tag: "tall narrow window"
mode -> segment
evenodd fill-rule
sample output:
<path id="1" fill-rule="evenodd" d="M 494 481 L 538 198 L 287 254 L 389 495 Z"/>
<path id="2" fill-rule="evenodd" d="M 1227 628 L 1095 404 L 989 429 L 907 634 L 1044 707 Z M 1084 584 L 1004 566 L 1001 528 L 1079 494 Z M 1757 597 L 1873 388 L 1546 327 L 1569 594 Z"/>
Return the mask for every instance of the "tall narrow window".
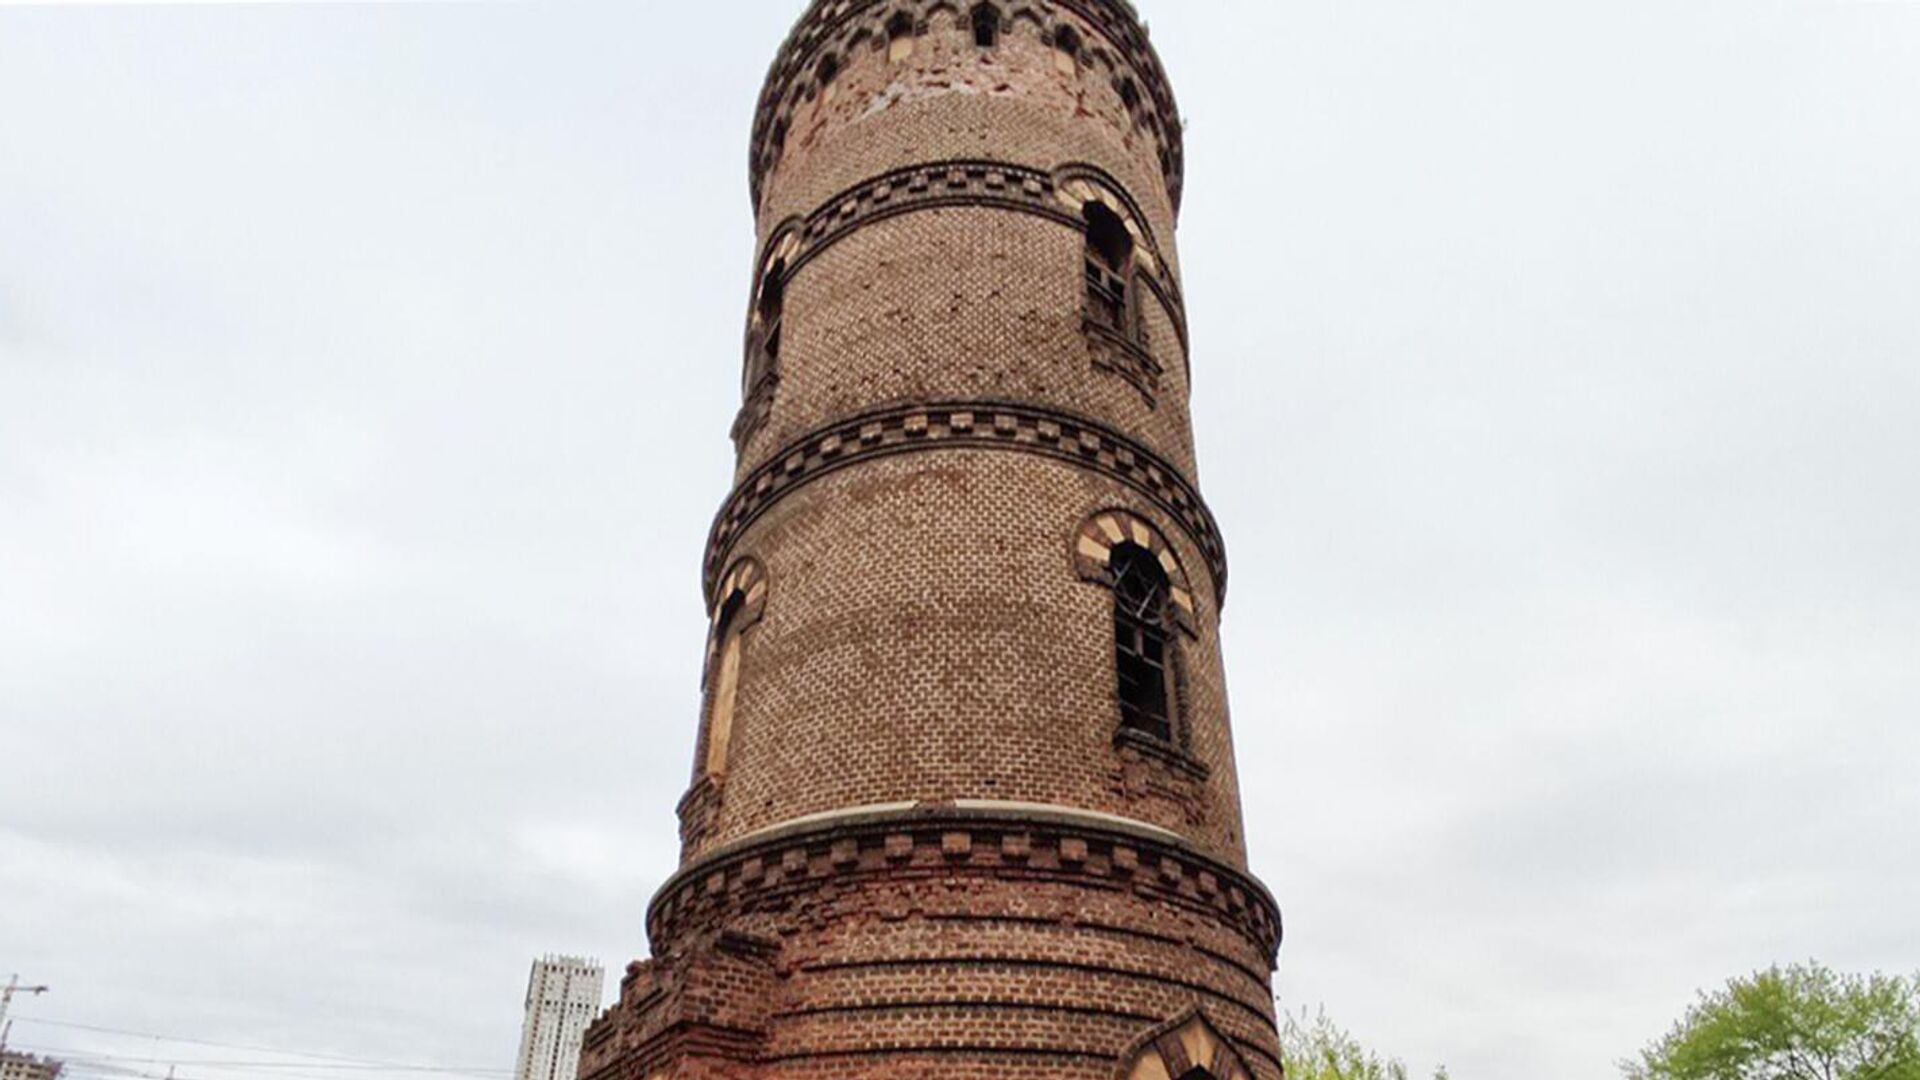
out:
<path id="1" fill-rule="evenodd" d="M 1123 219 L 1102 202 L 1088 201 L 1083 208 L 1087 239 L 1086 266 L 1089 317 L 1099 325 L 1130 336 L 1133 328 L 1130 298 L 1134 240 Z"/>
<path id="2" fill-rule="evenodd" d="M 721 778 L 727 773 L 734 736 L 735 709 L 740 683 L 745 634 L 763 615 L 767 592 L 766 576 L 758 563 L 750 559 L 740 562 L 721 585 L 723 600 L 716 611 L 711 632 L 705 678 L 707 711 L 704 752 L 699 764 L 702 777 Z"/>
<path id="3" fill-rule="evenodd" d="M 991 3 L 981 3 L 973 9 L 971 19 L 975 45 L 981 48 L 993 48 L 998 42 L 1000 31 L 1000 13 Z"/>
<path id="4" fill-rule="evenodd" d="M 749 388 L 762 377 L 778 369 L 784 313 L 784 295 L 786 272 L 785 259 L 776 259 L 765 271 L 756 310 L 760 351 L 764 358 L 762 369 L 749 379 Z"/>
<path id="5" fill-rule="evenodd" d="M 894 14 L 887 24 L 888 47 L 889 61 L 899 62 L 911 56 L 914 50 L 914 34 L 915 28 L 913 18 L 905 11 Z"/>
<path id="6" fill-rule="evenodd" d="M 1082 42 L 1079 34 L 1072 26 L 1062 25 L 1054 31 L 1053 40 L 1057 66 L 1062 73 L 1070 75 L 1077 72 Z"/>
<path id="7" fill-rule="evenodd" d="M 1133 542 L 1114 546 L 1108 568 L 1113 581 L 1116 667 L 1122 727 L 1166 743 L 1174 742 L 1177 682 L 1174 663 L 1173 618 L 1170 609 L 1171 584 L 1156 555 Z"/>
<path id="8" fill-rule="evenodd" d="M 737 696 L 744 620 L 740 616 L 744 601 L 743 594 L 735 593 L 724 606 L 717 627 L 715 670 L 711 674 L 710 705 L 704 773 L 709 776 L 725 776 L 731 743 L 734 708 Z"/>

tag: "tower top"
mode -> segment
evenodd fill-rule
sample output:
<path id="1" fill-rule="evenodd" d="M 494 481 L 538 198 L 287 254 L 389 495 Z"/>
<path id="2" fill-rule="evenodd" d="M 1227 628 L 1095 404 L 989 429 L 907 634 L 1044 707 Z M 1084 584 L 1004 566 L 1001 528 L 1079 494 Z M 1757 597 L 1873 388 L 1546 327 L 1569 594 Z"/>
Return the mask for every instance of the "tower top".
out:
<path id="1" fill-rule="evenodd" d="M 1184 172 L 1183 124 L 1166 72 L 1132 3 L 1121 0 L 812 0 L 775 57 L 765 82 L 753 126 L 750 177 L 754 207 L 759 209 L 767 180 L 793 127 L 796 108 L 818 96 L 857 49 L 884 50 L 903 37 L 925 34 L 935 13 L 964 18 L 985 9 L 1011 31 L 1035 33 L 1109 79 L 1133 115 L 1137 127 L 1155 139 L 1160 166 L 1175 210 L 1180 206 Z"/>

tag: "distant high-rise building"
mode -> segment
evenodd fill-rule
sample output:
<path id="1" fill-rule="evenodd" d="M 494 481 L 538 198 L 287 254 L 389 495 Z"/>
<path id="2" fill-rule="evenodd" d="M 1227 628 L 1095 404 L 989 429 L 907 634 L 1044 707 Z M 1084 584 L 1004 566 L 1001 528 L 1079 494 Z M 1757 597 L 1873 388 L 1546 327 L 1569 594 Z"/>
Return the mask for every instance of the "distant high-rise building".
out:
<path id="1" fill-rule="evenodd" d="M 0 1080 L 58 1080 L 64 1069 L 63 1063 L 54 1059 L 13 1052 L 0 1052 Z"/>
<path id="2" fill-rule="evenodd" d="M 523 1033 L 516 1070 L 516 1080 L 576 1080 L 584 1031 L 599 1011 L 605 975 L 599 962 L 583 958 L 547 956 L 532 965 L 526 996 Z"/>

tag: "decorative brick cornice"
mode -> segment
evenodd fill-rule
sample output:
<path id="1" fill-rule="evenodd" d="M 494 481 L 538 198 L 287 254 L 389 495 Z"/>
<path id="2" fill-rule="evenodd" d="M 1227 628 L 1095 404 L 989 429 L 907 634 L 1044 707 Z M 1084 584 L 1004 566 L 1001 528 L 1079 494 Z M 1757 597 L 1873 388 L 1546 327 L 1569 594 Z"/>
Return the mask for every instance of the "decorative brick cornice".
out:
<path id="1" fill-rule="evenodd" d="M 994 400 L 896 406 L 852 416 L 809 434 L 772 455 L 734 490 L 712 525 L 704 565 L 704 586 L 710 604 L 715 603 L 719 574 L 731 561 L 734 546 L 746 529 L 788 493 L 847 466 L 898 454 L 933 450 L 985 448 L 1032 454 L 1068 461 L 1123 483 L 1154 501 L 1190 537 L 1206 559 L 1218 606 L 1224 606 L 1228 572 L 1225 548 L 1218 525 L 1196 488 L 1180 471 L 1137 442 L 1085 418 L 1029 405 Z"/>
<path id="2" fill-rule="evenodd" d="M 750 185 L 755 209 L 760 207 L 767 177 L 778 158 L 780 135 L 792 127 L 795 108 L 814 98 L 821 90 L 820 60 L 827 52 L 843 57 L 858 47 L 885 48 L 887 40 L 885 21 L 905 12 L 921 28 L 934 8 L 951 5 L 945 0 L 815 0 L 790 33 L 770 68 L 756 112 L 750 156 Z M 1176 212 L 1181 204 L 1184 167 L 1183 127 L 1169 79 L 1142 23 L 1128 0 L 1013 0 L 1000 4 L 1010 25 L 1030 20 L 1051 37 L 1058 32 L 1063 14 L 1072 16 L 1101 38 L 1085 46 L 1087 65 L 1110 74 L 1116 84 L 1133 84 L 1135 100 L 1127 103 L 1136 123 L 1150 131 L 1159 145 L 1159 163 Z"/>
<path id="3" fill-rule="evenodd" d="M 1021 807 L 1014 804 L 949 804 L 856 811 L 799 822 L 734 842 L 687 865 L 663 886 L 650 907 L 647 926 L 655 942 L 670 942 L 739 913 L 780 905 L 829 885 L 837 888 L 926 877 L 1072 882 L 1099 889 L 1129 889 L 1169 906 L 1199 913 L 1239 932 L 1274 964 L 1282 937 L 1281 914 L 1270 893 L 1253 877 L 1204 853 L 1167 831 L 1109 816 L 1051 807 Z"/>
<path id="4" fill-rule="evenodd" d="M 776 250 L 786 263 L 784 285 L 818 255 L 867 226 L 907 213 L 950 207 L 986 207 L 1036 215 L 1084 231 L 1082 191 L 1089 183 L 1118 197 L 1138 229 L 1145 253 L 1137 276 L 1166 308 L 1185 354 L 1189 338 L 1182 290 L 1144 213 L 1118 180 L 1093 166 L 1076 162 L 1050 172 L 1009 163 L 984 160 L 954 160 L 925 163 L 879 175 L 837 194 L 806 216 L 785 221 L 769 238 L 763 264 L 772 264 Z M 1110 362 L 1151 397 L 1157 387 L 1158 367 L 1150 355 Z"/>

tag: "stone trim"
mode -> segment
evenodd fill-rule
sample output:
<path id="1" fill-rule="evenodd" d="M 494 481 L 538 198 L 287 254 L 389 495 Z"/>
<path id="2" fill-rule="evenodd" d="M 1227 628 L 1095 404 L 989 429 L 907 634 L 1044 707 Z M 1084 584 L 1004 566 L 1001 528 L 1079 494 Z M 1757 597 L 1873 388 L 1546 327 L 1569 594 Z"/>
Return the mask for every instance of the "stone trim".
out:
<path id="1" fill-rule="evenodd" d="M 785 258 L 785 283 L 789 285 L 799 270 L 831 247 L 866 227 L 902 214 L 948 207 L 991 208 L 1033 214 L 1084 232 L 1086 227 L 1081 207 L 1089 198 L 1102 197 L 1128 220 L 1139 242 L 1141 265 L 1134 276 L 1155 295 L 1169 315 L 1184 356 L 1188 351 L 1189 334 L 1182 291 L 1140 207 L 1115 179 L 1094 166 L 1075 162 L 1050 172 L 1004 162 L 981 160 L 951 160 L 926 163 L 891 171 L 844 190 L 804 217 L 782 223 L 763 258 L 763 267 Z M 1151 399 L 1158 386 L 1159 365 L 1137 345 L 1132 347 L 1144 356 L 1109 361 L 1108 366 L 1128 376 Z M 762 287 L 756 278 L 755 296 Z"/>
<path id="2" fill-rule="evenodd" d="M 718 602 L 718 576 L 744 531 L 789 492 L 850 465 L 902 453 L 959 448 L 990 448 L 1038 455 L 1074 463 L 1121 482 L 1154 501 L 1189 535 L 1207 561 L 1218 605 L 1224 607 L 1228 570 L 1224 543 L 1216 521 L 1195 487 L 1175 468 L 1134 440 L 1084 418 L 1028 405 L 990 401 L 901 405 L 854 416 L 810 433 L 777 452 L 738 485 L 716 517 L 709 538 L 704 564 L 704 587 L 710 605 Z"/>
<path id="3" fill-rule="evenodd" d="M 1130 888 L 1158 902 L 1202 913 L 1240 932 L 1275 966 L 1283 931 L 1280 911 L 1265 887 L 1249 875 L 1184 843 L 1161 840 L 1160 830 L 1132 829 L 1111 818 L 1079 814 L 1064 807 L 1048 811 L 964 810 L 956 806 L 928 805 L 909 810 L 840 818 L 773 832 L 723 847 L 684 866 L 654 897 L 646 921 L 655 943 L 678 941 L 701 924 L 712 925 L 757 906 L 786 902 L 796 894 L 817 894 L 822 888 L 936 875 L 944 879 L 970 877 L 1078 882 L 1094 888 Z"/>
<path id="4" fill-rule="evenodd" d="M 757 108 L 750 149 L 750 187 L 755 211 L 761 207 L 767 180 L 776 165 L 798 106 L 814 99 L 824 88 L 819 57 L 824 52 L 842 58 L 859 46 L 887 48 L 887 21 L 903 13 L 912 18 L 916 35 L 925 32 L 930 12 L 947 0 L 815 0 L 790 33 L 771 66 Z M 1050 38 L 1060 32 L 1063 13 L 1072 15 L 1106 41 L 1106 45 L 1087 44 L 1080 59 L 1092 70 L 1109 70 L 1116 85 L 1130 81 L 1135 85 L 1139 104 L 1130 106 L 1136 124 L 1151 131 L 1159 145 L 1159 161 L 1175 213 L 1181 205 L 1184 169 L 1184 130 L 1170 82 L 1146 30 L 1127 0 L 1030 0 L 1003 4 L 1006 25 L 1027 21 L 1042 27 Z"/>
<path id="5" fill-rule="evenodd" d="M 1073 556 L 1074 569 L 1083 580 L 1098 583 L 1111 588 L 1113 583 L 1110 567 L 1114 547 L 1130 542 L 1151 552 L 1168 578 L 1176 623 L 1190 636 L 1198 635 L 1192 585 L 1176 552 L 1153 523 L 1125 509 L 1111 509 L 1091 516 L 1075 534 Z"/>

